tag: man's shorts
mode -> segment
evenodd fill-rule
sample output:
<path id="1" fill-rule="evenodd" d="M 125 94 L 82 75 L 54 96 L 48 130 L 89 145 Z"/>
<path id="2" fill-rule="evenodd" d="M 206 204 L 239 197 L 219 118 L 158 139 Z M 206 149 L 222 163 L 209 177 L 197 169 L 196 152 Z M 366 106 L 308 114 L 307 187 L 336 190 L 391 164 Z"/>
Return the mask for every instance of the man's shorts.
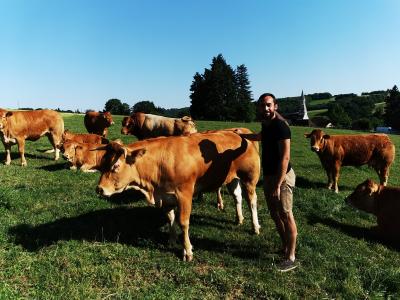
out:
<path id="1" fill-rule="evenodd" d="M 293 190 L 295 186 L 295 182 L 296 176 L 292 167 L 291 170 L 285 175 L 285 179 L 281 185 L 280 192 L 280 199 L 275 198 L 277 197 L 272 197 L 273 190 L 276 183 L 278 179 L 278 176 L 272 175 L 264 175 L 264 193 L 268 206 L 270 210 L 275 209 L 279 209 L 279 210 L 287 213 L 292 211 L 293 203 Z"/>

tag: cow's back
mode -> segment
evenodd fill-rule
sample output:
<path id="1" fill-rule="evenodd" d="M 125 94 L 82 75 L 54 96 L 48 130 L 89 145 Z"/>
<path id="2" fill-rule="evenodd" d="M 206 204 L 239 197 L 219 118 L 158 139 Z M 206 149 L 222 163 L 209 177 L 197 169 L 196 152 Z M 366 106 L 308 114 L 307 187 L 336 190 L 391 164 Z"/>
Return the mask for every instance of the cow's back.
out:
<path id="1" fill-rule="evenodd" d="M 57 136 L 61 137 L 64 130 L 64 123 L 63 119 L 59 113 L 55 111 L 51 110 L 35 110 L 31 111 L 16 111 L 9 117 L 9 121 L 12 133 L 15 136 L 20 136 L 31 140 L 35 140 L 37 139 L 47 132 L 51 132 Z"/>
<path id="2" fill-rule="evenodd" d="M 370 134 L 366 135 L 332 135 L 327 141 L 327 146 L 329 154 L 342 161 L 342 165 L 360 166 L 364 164 L 370 163 L 374 164 L 375 161 L 388 160 L 392 161 L 393 159 L 389 154 L 394 152 L 394 146 L 387 135 L 383 134 Z"/>
<path id="3" fill-rule="evenodd" d="M 174 186 L 188 182 L 194 181 L 196 186 L 196 191 L 212 191 L 218 188 L 223 184 L 229 182 L 234 178 L 245 176 L 248 181 L 255 186 L 258 181 L 260 172 L 260 162 L 257 148 L 251 143 L 233 132 L 225 131 L 226 132 L 204 133 L 198 133 L 188 136 L 151 139 L 134 143 L 128 146 L 132 150 L 140 148 L 145 148 L 147 154 L 145 159 L 141 160 L 137 167 L 147 174 L 149 170 L 154 169 L 154 174 L 149 176 L 155 176 L 158 181 L 165 183 L 172 180 Z"/>

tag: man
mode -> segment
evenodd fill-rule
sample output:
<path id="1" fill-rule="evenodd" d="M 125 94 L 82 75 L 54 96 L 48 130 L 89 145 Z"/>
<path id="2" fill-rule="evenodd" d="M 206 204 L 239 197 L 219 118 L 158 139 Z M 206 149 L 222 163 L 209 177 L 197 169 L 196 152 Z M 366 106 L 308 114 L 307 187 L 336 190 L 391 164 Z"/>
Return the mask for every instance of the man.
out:
<path id="1" fill-rule="evenodd" d="M 260 133 L 256 134 L 239 134 L 243 137 L 252 140 L 262 141 L 262 158 L 264 195 L 272 218 L 275 224 L 282 241 L 284 256 L 284 260 L 278 267 L 280 271 L 285 272 L 296 268 L 295 259 L 295 253 L 297 233 L 297 228 L 292 210 L 293 198 L 293 189 L 295 185 L 295 175 L 290 163 L 290 150 L 291 132 L 287 123 L 279 113 L 277 113 L 278 105 L 274 94 L 265 93 L 260 96 L 258 102 L 258 109 L 261 119 L 262 129 Z"/>

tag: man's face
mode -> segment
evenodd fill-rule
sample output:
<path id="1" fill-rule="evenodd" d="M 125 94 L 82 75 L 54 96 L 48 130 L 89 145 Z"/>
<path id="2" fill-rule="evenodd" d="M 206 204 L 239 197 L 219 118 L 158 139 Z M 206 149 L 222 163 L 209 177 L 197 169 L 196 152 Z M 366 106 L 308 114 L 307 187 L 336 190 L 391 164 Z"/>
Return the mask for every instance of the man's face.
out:
<path id="1" fill-rule="evenodd" d="M 266 96 L 261 102 L 259 105 L 259 109 L 261 114 L 264 119 L 271 119 L 275 116 L 275 112 L 277 109 L 278 105 L 274 103 L 274 101 L 272 97 L 270 96 Z"/>

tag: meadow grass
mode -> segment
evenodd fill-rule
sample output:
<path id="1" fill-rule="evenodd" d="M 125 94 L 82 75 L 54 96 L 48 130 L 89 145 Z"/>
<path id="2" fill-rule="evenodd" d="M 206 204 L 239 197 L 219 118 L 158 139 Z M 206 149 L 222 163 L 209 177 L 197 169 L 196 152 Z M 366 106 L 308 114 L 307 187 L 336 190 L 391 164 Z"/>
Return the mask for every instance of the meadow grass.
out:
<path id="1" fill-rule="evenodd" d="M 369 229 L 375 225 L 375 217 L 345 206 L 344 199 L 357 184 L 368 178 L 378 179 L 375 171 L 366 167 L 343 167 L 339 184 L 340 194 L 325 189 L 327 179 L 316 154 L 311 152 L 308 141 L 303 134 L 312 130 L 304 127 L 292 127 L 292 163 L 297 175 L 297 186 L 294 197 L 294 212 L 299 230 L 297 255 L 299 266 L 296 270 L 283 274 L 278 272 L 275 265 L 279 260 L 280 241 L 266 207 L 261 185 L 257 188 L 261 232 L 258 237 L 252 234 L 249 210 L 244 203 L 245 222 L 241 227 L 235 224 L 234 204 L 224 187 L 225 212 L 216 210 L 216 197 L 214 193 L 205 194 L 204 201 L 194 200 L 191 218 L 190 235 L 194 250 L 194 260 L 190 263 L 181 262 L 181 245 L 168 245 L 168 227 L 165 218 L 157 208 L 148 207 L 140 194 L 132 193 L 109 199 L 99 198 L 94 191 L 100 174 L 67 170 L 65 161 L 52 161 L 52 154 L 42 153 L 51 146 L 45 138 L 26 144 L 28 167 L 21 168 L 17 148 L 13 147 L 12 164 L 8 166 L 0 165 L 0 299 L 63 299 L 251 299 L 342 298 L 347 299 L 400 297 L 400 250 L 373 238 Z M 198 130 L 234 127 L 247 127 L 258 132 L 260 126 L 256 123 L 212 122 L 198 121 Z M 84 132 L 83 115 L 64 115 L 65 127 L 76 132 Z M 115 116 L 116 125 L 110 128 L 110 139 L 120 138 L 126 143 L 135 141 L 134 136 L 120 136 L 121 117 Z M 392 168 L 388 184 L 400 186 L 398 153 L 397 159 Z M 329 129 L 327 133 L 356 133 L 351 131 Z M 400 136 L 390 135 L 399 150 Z M 1 149 L 0 160 L 6 157 Z"/>

